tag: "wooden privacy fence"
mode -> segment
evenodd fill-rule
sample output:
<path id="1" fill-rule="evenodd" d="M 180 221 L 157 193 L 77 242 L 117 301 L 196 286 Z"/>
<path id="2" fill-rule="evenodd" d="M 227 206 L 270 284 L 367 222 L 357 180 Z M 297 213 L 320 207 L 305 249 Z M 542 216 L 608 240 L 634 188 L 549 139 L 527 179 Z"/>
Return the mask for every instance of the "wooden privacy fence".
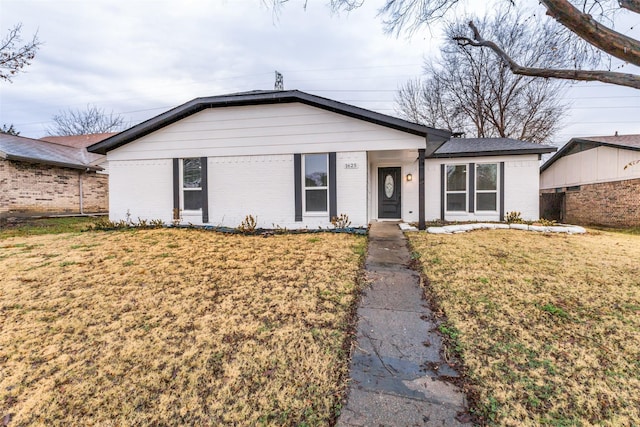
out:
<path id="1" fill-rule="evenodd" d="M 540 196 L 540 214 L 541 218 L 563 222 L 565 217 L 565 195 L 564 191 L 559 193 L 542 193 Z"/>

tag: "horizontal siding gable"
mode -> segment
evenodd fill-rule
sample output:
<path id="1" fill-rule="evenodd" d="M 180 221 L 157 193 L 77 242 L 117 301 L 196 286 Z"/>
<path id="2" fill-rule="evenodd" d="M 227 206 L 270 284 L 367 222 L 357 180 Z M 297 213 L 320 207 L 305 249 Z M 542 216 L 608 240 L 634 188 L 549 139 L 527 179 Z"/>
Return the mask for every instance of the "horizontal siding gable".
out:
<path id="1" fill-rule="evenodd" d="M 604 182 L 640 178 L 640 167 L 624 167 L 634 160 L 640 160 L 640 152 L 604 146 L 561 157 L 542 172 L 540 180 L 542 189 L 552 189 L 578 185 L 600 183 Z"/>
<path id="2" fill-rule="evenodd" d="M 425 142 L 423 137 L 392 129 L 362 120 L 299 103 L 210 108 L 187 117 L 108 153 L 108 159 L 141 159 L 207 156 L 263 155 L 341 151 L 360 151 L 422 148 Z"/>

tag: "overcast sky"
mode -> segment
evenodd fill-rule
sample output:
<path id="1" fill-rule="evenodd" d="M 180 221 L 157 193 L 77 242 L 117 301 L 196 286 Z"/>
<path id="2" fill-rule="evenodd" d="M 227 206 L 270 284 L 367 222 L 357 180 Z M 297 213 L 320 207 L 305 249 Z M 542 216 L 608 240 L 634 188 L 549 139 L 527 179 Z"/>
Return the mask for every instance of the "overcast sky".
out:
<path id="1" fill-rule="evenodd" d="M 3 37 L 14 24 L 22 22 L 25 40 L 37 31 L 43 44 L 32 64 L 11 83 L 0 82 L 0 124 L 13 124 L 22 136 L 37 138 L 44 136 L 54 114 L 67 108 L 84 109 L 89 103 L 124 116 L 130 126 L 194 98 L 255 89 L 273 89 L 275 69 L 283 73 L 285 89 L 297 89 L 388 114 L 395 115 L 394 93 L 402 83 L 421 74 L 423 59 L 436 52 L 443 39 L 438 26 L 398 38 L 384 34 L 380 18 L 375 15 L 383 0 L 367 0 L 362 8 L 347 14 L 331 14 L 323 0 L 311 0 L 306 12 L 299 1 L 291 1 L 277 17 L 258 0 L 186 0 L 178 1 L 134 0 L 122 1 L 90 0 L 64 1 L 34 0 L 0 0 L 0 29 Z M 554 141 L 562 143 L 575 136 L 640 133 L 640 91 L 597 83 L 574 84 L 564 96 L 574 105 Z M 640 38 L 640 15 L 622 17 L 618 31 Z M 640 73 L 637 67 L 625 66 L 621 71 Z"/>

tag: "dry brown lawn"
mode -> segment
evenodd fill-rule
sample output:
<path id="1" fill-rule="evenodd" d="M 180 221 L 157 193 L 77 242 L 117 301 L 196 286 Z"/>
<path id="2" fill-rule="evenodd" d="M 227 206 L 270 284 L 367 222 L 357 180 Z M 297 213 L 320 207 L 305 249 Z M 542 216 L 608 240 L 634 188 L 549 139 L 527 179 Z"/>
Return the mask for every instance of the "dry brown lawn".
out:
<path id="1" fill-rule="evenodd" d="M 453 235 L 408 234 L 416 258 L 420 259 L 424 273 L 430 281 L 428 292 L 433 293 L 448 321 L 439 328 L 457 344 L 469 383 L 474 410 L 487 424 L 508 425 L 640 425 L 640 236 L 593 231 L 586 235 L 551 235 L 509 230 L 486 230 Z"/>
<path id="2" fill-rule="evenodd" d="M 359 263 L 366 246 L 366 238 L 340 234 L 278 235 L 269 238 L 218 234 L 207 231 L 164 229 L 115 232 L 93 232 L 5 238 L 0 243 L 0 419 L 10 420 L 9 425 L 269 425 L 325 425 L 335 418 L 345 391 L 348 368 L 348 343 L 354 306 L 359 290 Z"/>

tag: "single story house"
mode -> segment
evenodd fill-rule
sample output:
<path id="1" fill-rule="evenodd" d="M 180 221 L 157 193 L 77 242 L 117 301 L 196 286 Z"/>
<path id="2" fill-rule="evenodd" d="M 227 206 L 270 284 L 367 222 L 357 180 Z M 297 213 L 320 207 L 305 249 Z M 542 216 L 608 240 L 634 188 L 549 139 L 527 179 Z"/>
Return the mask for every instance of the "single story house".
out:
<path id="1" fill-rule="evenodd" d="M 555 148 L 510 139 L 451 139 L 449 131 L 432 128 L 296 90 L 285 91 L 256 91 L 195 99 L 89 147 L 90 152 L 106 154 L 109 165 L 110 194 L 109 209 L 111 219 L 139 218 L 236 227 L 249 215 L 257 216 L 258 226 L 266 228 L 286 227 L 290 229 L 328 227 L 332 217 L 345 213 L 354 226 L 366 226 L 370 221 L 391 219 L 418 223 L 422 228 L 428 219 L 500 221 L 507 211 L 521 211 L 523 218 L 538 219 L 539 156 Z"/>
<path id="2" fill-rule="evenodd" d="M 563 221 L 586 225 L 600 225 L 617 227 L 640 226 L 640 134 L 630 135 L 617 135 L 611 136 L 604 136 L 573 138 L 541 167 L 540 184 L 543 210 Z"/>
<path id="3" fill-rule="evenodd" d="M 99 164 L 104 161 L 105 156 L 87 152 L 85 147 L 80 148 L 34 139 L 0 133 L 0 218 L 68 214 L 106 213 L 108 208 L 108 176 L 100 173 L 103 169 Z"/>

